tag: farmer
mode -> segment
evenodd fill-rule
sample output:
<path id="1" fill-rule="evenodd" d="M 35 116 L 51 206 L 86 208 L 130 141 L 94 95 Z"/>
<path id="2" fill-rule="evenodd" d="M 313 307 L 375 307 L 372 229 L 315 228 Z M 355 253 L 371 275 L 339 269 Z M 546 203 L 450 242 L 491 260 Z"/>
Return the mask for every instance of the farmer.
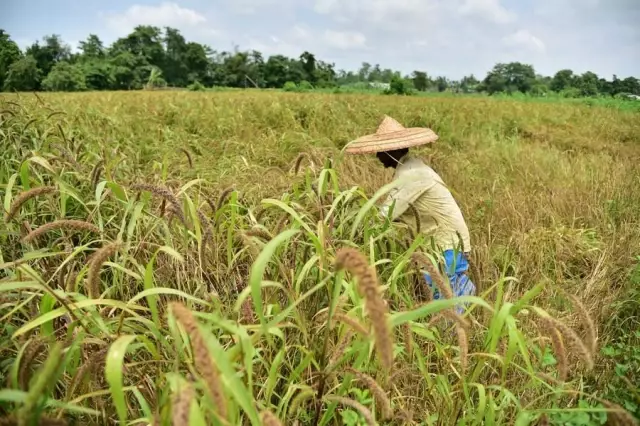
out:
<path id="1" fill-rule="evenodd" d="M 393 221 L 399 220 L 413 227 L 417 226 L 416 214 L 419 220 L 421 233 L 433 238 L 436 246 L 443 255 L 449 280 L 454 296 L 475 295 L 476 287 L 467 275 L 468 267 L 468 254 L 471 248 L 469 232 L 460 209 L 452 195 L 439 175 L 421 160 L 409 155 L 409 148 L 431 143 L 439 138 L 430 128 L 406 128 L 391 117 L 385 116 L 375 134 L 363 136 L 349 143 L 345 149 L 346 154 L 366 154 L 375 153 L 379 161 L 387 168 L 395 169 L 394 180 L 402 179 L 398 186 L 391 190 L 379 213 Z M 425 273 L 425 279 L 434 293 L 434 299 L 440 299 L 440 293 L 434 288 L 430 275 Z M 463 314 L 462 306 L 455 307 L 458 313 Z"/>

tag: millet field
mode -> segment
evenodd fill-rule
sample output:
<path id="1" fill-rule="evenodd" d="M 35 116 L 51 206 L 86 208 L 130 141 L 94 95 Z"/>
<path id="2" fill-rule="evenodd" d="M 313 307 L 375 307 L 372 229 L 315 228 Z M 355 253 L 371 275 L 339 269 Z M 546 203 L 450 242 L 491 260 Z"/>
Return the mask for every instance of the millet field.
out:
<path id="1" fill-rule="evenodd" d="M 0 348 L 0 425 L 599 425 L 634 425 L 640 410 L 640 113 L 590 105 L 469 97 L 413 97 L 349 94 L 291 93 L 247 90 L 223 92 L 148 91 L 63 94 L 2 94 L 0 102 Z M 463 211 L 472 235 L 471 277 L 479 288 L 476 296 L 434 301 L 422 275 L 425 270 L 438 278 L 439 256 L 421 230 L 379 219 L 376 204 L 384 199 L 393 175 L 372 156 L 344 156 L 340 150 L 349 140 L 374 131 L 385 113 L 407 126 L 428 126 L 441 137 L 436 143 L 414 151 L 443 177 Z M 435 281 L 444 295 L 451 294 L 445 274 Z M 461 317 L 452 308 L 463 301 L 470 305 Z"/>

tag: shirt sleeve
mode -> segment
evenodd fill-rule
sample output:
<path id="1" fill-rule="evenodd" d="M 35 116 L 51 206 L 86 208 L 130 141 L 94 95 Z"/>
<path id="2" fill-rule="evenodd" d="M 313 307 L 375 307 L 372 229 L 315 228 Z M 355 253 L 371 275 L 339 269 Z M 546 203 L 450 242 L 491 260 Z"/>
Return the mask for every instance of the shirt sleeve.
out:
<path id="1" fill-rule="evenodd" d="M 414 202 L 423 194 L 436 184 L 435 180 L 429 180 L 421 179 L 394 189 L 390 192 L 387 198 L 381 207 L 379 213 L 381 217 L 395 221 L 406 212 L 410 204 Z M 390 216 L 389 213 L 392 205 L 394 205 Z"/>

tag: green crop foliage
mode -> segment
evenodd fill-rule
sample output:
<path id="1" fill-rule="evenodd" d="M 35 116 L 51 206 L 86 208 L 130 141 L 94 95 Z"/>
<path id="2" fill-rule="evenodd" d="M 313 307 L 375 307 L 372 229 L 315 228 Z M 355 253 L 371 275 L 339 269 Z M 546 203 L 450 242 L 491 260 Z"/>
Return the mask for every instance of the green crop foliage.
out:
<path id="1" fill-rule="evenodd" d="M 0 198 L 4 212 L 0 232 L 0 424 L 255 425 L 296 424 L 534 425 L 631 424 L 637 412 L 638 354 L 637 265 L 640 243 L 640 121 L 635 113 L 581 105 L 501 100 L 261 92 L 196 93 L 172 92 L 5 95 L 0 99 Z M 433 301 L 422 278 L 425 263 L 439 259 L 426 236 L 378 218 L 376 204 L 390 188 L 390 175 L 369 158 L 344 157 L 340 149 L 354 136 L 374 130 L 382 110 L 409 126 L 431 126 L 442 138 L 434 146 L 417 150 L 445 179 L 460 204 L 472 230 L 472 277 L 479 289 L 477 296 Z M 365 283 L 340 257 L 351 248 L 358 264 L 375 269 L 376 282 Z M 386 313 L 367 309 L 371 297 L 382 298 Z M 456 316 L 451 308 L 462 301 L 470 304 L 464 316 Z M 365 284 L 377 288 L 376 296 L 361 291 Z M 388 325 L 389 335 L 380 340 L 380 324 Z M 384 360 L 390 352 L 393 365 L 387 368 Z"/>

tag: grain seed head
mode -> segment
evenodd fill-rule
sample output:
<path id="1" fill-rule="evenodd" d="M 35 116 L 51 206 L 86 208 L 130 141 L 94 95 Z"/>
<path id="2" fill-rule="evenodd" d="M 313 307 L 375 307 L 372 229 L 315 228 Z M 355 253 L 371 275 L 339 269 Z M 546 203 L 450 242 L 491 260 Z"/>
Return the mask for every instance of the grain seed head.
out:
<path id="1" fill-rule="evenodd" d="M 179 148 L 180 151 L 184 153 L 188 161 L 190 169 L 191 168 L 193 168 L 193 161 L 190 153 L 187 149 L 183 148 Z"/>
<path id="2" fill-rule="evenodd" d="M 19 196 L 14 199 L 10 207 L 8 212 L 5 217 L 5 222 L 7 223 L 15 217 L 19 210 L 21 206 L 31 199 L 38 196 L 55 192 L 57 190 L 56 187 L 50 186 L 45 186 L 43 187 L 37 187 L 21 193 Z"/>
<path id="3" fill-rule="evenodd" d="M 356 376 L 370 391 L 373 394 L 381 408 L 382 415 L 382 419 L 386 420 L 391 418 L 393 414 L 391 403 L 385 392 L 382 388 L 373 378 L 366 374 L 356 370 L 352 368 L 347 368 L 347 372 L 348 371 Z"/>
<path id="4" fill-rule="evenodd" d="M 131 186 L 131 189 L 135 191 L 146 191 L 150 192 L 158 197 L 165 199 L 169 204 L 169 209 L 171 209 L 173 214 L 174 214 L 180 219 L 183 224 L 186 223 L 186 220 L 179 201 L 176 196 L 172 193 L 170 189 L 165 187 L 155 185 L 139 183 Z"/>
<path id="5" fill-rule="evenodd" d="M 453 299 L 453 292 L 450 285 L 446 283 L 442 275 L 429 259 L 423 253 L 415 252 L 412 256 L 413 261 L 420 267 L 424 268 L 428 272 L 439 291 L 445 298 L 449 299 Z"/>
<path id="6" fill-rule="evenodd" d="M 224 204 L 227 198 L 231 193 L 235 191 L 236 190 L 232 187 L 228 187 L 230 188 L 225 189 L 220 195 L 217 202 L 215 211 L 218 211 Z"/>
<path id="7" fill-rule="evenodd" d="M 227 409 L 225 397 L 222 389 L 222 385 L 217 368 L 214 364 L 203 337 L 199 329 L 197 321 L 189 309 L 182 304 L 177 302 L 171 302 L 170 307 L 178 322 L 182 325 L 189 336 L 193 350 L 195 361 L 195 365 L 198 372 L 204 380 L 210 393 L 212 399 L 216 406 L 215 408 L 222 419 L 227 420 Z"/>
<path id="8" fill-rule="evenodd" d="M 341 248 L 336 255 L 336 266 L 339 268 L 344 268 L 357 278 L 359 286 L 358 287 L 360 294 L 365 298 L 365 307 L 372 324 L 374 332 L 376 344 L 382 365 L 390 371 L 393 364 L 393 339 L 387 319 L 387 305 L 381 296 L 376 273 L 374 268 L 369 266 L 366 258 L 358 250 L 351 248 Z"/>
<path id="9" fill-rule="evenodd" d="M 99 160 L 101 161 L 98 161 L 92 170 L 90 179 L 92 188 L 95 188 L 98 182 L 101 173 L 104 168 L 104 163 L 105 163 L 103 159 Z"/>
<path id="10" fill-rule="evenodd" d="M 332 402 L 336 402 L 342 405 L 352 408 L 360 413 L 364 418 L 368 426 L 375 426 L 376 424 L 374 417 L 370 410 L 366 407 L 360 403 L 354 400 L 348 398 L 337 396 L 332 395 L 328 395 L 324 397 L 328 401 Z"/>
<path id="11" fill-rule="evenodd" d="M 300 153 L 297 157 L 294 163 L 294 168 L 293 168 L 295 176 L 296 175 L 297 175 L 300 170 L 301 165 L 303 160 L 309 156 L 305 153 Z"/>
<path id="12" fill-rule="evenodd" d="M 178 390 L 178 392 L 174 395 L 172 409 L 172 426 L 178 426 L 189 425 L 190 408 L 194 397 L 194 392 L 193 388 L 190 384 L 186 383 L 185 386 Z"/>
<path id="13" fill-rule="evenodd" d="M 357 332 L 363 336 L 368 336 L 369 332 L 358 320 L 343 313 L 338 312 L 333 315 L 335 320 L 347 325 Z"/>
<path id="14" fill-rule="evenodd" d="M 30 377 L 29 374 L 36 357 L 41 353 L 45 346 L 45 341 L 39 338 L 28 343 L 27 342 L 27 347 L 23 353 L 18 372 L 18 382 L 21 389 L 27 391 Z"/>
<path id="15" fill-rule="evenodd" d="M 564 341 L 569 342 L 570 346 L 580 357 L 590 371 L 593 367 L 593 359 L 591 353 L 577 333 L 561 321 L 552 317 L 547 318 L 556 329 L 561 333 Z"/>
<path id="16" fill-rule="evenodd" d="M 265 409 L 260 414 L 261 422 L 263 426 L 282 426 L 282 424 L 278 418 L 269 410 Z"/>
<path id="17" fill-rule="evenodd" d="M 613 411 L 607 413 L 608 422 L 613 425 L 620 426 L 638 426 L 639 422 L 635 419 L 633 415 L 619 405 L 607 400 L 599 399 L 599 401 L 608 409 Z"/>
<path id="18" fill-rule="evenodd" d="M 468 338 L 467 333 L 464 327 L 463 327 L 457 322 L 455 326 L 459 346 L 460 350 L 460 362 L 461 368 L 463 373 L 466 372 L 468 364 Z"/>
<path id="19" fill-rule="evenodd" d="M 553 350 L 557 361 L 558 377 L 562 382 L 566 381 L 568 374 L 568 365 L 566 349 L 560 332 L 554 327 L 554 323 L 547 317 L 541 317 L 539 321 L 539 325 L 543 331 L 551 338 Z"/>
<path id="20" fill-rule="evenodd" d="M 337 365 L 349 344 L 354 334 L 354 330 L 348 329 L 347 331 L 338 343 L 335 348 L 332 355 L 327 364 L 327 371 L 332 371 L 335 367 Z"/>
<path id="21" fill-rule="evenodd" d="M 87 279 L 87 286 L 90 297 L 94 299 L 98 298 L 100 294 L 100 284 L 99 277 L 102 266 L 107 259 L 115 254 L 121 244 L 118 242 L 113 242 L 103 246 L 92 255 L 89 260 L 89 267 Z"/>
<path id="22" fill-rule="evenodd" d="M 593 358 L 596 355 L 597 349 L 597 329 L 594 320 L 587 309 L 579 298 L 574 295 L 569 293 L 562 289 L 561 292 L 568 298 L 569 298 L 580 317 L 586 329 L 586 341 L 585 343 Z"/>
<path id="23" fill-rule="evenodd" d="M 98 227 L 91 223 L 78 220 L 57 220 L 41 226 L 32 231 L 23 238 L 23 242 L 30 242 L 50 231 L 59 229 L 74 230 L 79 232 L 83 231 L 87 231 L 99 234 L 100 230 Z"/>

